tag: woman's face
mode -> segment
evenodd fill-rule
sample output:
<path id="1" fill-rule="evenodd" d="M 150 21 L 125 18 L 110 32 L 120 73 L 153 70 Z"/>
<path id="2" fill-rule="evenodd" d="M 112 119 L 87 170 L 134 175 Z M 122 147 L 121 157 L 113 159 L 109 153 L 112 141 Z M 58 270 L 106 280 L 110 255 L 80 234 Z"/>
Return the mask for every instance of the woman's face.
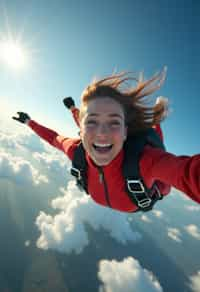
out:
<path id="1" fill-rule="evenodd" d="M 108 97 L 102 97 L 89 101 L 83 114 L 80 124 L 80 136 L 82 140 L 83 145 L 85 149 L 96 165 L 101 166 L 109 164 L 116 156 L 122 148 L 127 135 L 127 129 L 125 125 L 125 118 L 123 109 L 121 105 L 113 99 Z"/>

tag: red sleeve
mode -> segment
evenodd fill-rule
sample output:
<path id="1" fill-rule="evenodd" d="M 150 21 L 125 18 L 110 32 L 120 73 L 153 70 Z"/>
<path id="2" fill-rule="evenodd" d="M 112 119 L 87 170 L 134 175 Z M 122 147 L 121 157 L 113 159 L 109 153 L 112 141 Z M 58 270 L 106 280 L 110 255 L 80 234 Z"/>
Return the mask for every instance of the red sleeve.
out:
<path id="1" fill-rule="evenodd" d="M 172 186 L 185 193 L 192 199 L 200 204 L 200 154 L 192 156 L 176 156 L 170 153 L 164 151 L 160 149 L 147 146 L 144 151 L 140 161 L 140 167 L 141 173 L 145 180 L 150 184 L 152 181 L 157 180 Z"/>
<path id="2" fill-rule="evenodd" d="M 80 141 L 80 139 L 76 138 L 68 138 L 60 135 L 56 132 L 50 129 L 43 126 L 32 120 L 30 120 L 28 124 L 29 127 L 41 138 L 53 146 L 64 152 L 69 158 L 71 160 L 72 160 L 74 153 L 75 148 L 76 148 Z"/>
<path id="3" fill-rule="evenodd" d="M 31 120 L 28 122 L 28 126 L 41 138 L 46 141 L 50 144 L 54 146 L 54 142 L 56 138 L 58 135 L 58 133 L 39 124 L 33 120 Z"/>
<path id="4" fill-rule="evenodd" d="M 157 133 L 160 137 L 162 141 L 164 140 L 163 133 L 162 129 L 161 128 L 160 124 L 157 124 L 153 126 L 153 127 Z"/>
<path id="5" fill-rule="evenodd" d="M 80 126 L 79 123 L 79 109 L 75 107 L 72 109 L 72 111 L 73 117 L 78 127 Z"/>

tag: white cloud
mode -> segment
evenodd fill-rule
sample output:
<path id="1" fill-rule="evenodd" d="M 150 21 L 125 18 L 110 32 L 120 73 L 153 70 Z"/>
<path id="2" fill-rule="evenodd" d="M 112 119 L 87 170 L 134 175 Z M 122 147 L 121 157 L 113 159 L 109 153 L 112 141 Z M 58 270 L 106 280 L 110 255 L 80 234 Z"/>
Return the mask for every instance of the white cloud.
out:
<path id="1" fill-rule="evenodd" d="M 4 132 L 0 132 L 0 142 L 1 148 L 4 148 L 8 150 L 9 149 L 14 150 L 14 151 L 19 148 L 19 146 L 16 140 L 16 135 L 3 133 Z"/>
<path id="2" fill-rule="evenodd" d="M 21 135 L 19 143 L 20 143 L 20 145 L 26 148 L 28 148 L 29 151 L 37 152 L 41 152 L 45 151 L 44 143 L 43 142 L 35 133 L 31 133 L 31 134 L 25 136 L 27 137 L 23 137 L 23 135 Z M 29 131 L 31 130 L 27 127 Z"/>
<path id="3" fill-rule="evenodd" d="M 159 283 L 156 279 L 152 274 L 152 273 L 142 268 L 137 260 L 132 257 L 128 257 L 121 262 L 114 260 L 109 261 L 107 260 L 101 260 L 99 263 L 99 268 L 98 275 L 99 279 L 103 282 L 103 285 L 99 287 L 99 292 L 134 292 L 132 291 L 141 292 L 154 292 L 163 291 Z"/>
<path id="4" fill-rule="evenodd" d="M 163 211 L 157 210 L 152 210 L 148 215 L 146 214 L 142 214 L 140 218 L 141 220 L 147 223 L 152 223 L 154 219 L 153 216 L 158 218 L 162 218 L 164 214 Z"/>
<path id="5" fill-rule="evenodd" d="M 160 218 L 163 217 L 163 212 L 159 210 L 152 210 L 152 214 L 156 217 Z"/>
<path id="6" fill-rule="evenodd" d="M 185 228 L 188 233 L 189 234 L 196 239 L 200 240 L 200 229 L 197 225 L 191 224 L 186 226 L 185 227 Z"/>
<path id="7" fill-rule="evenodd" d="M 118 212 L 98 205 L 88 196 L 86 195 L 77 188 L 74 181 L 71 181 L 68 185 L 67 191 L 60 190 L 65 193 L 63 197 L 59 197 L 52 201 L 52 207 L 61 211 L 55 216 L 51 216 L 43 212 L 37 217 L 36 222 L 41 234 L 37 242 L 37 246 L 44 249 L 56 249 L 56 250 L 69 253 L 73 250 L 77 253 L 80 253 L 88 243 L 88 236 L 85 227 L 86 222 L 93 228 L 96 230 L 102 228 L 110 232 L 110 236 L 122 244 L 125 244 L 129 241 L 137 241 L 141 239 L 141 235 L 137 231 L 133 232 L 127 219 L 127 214 Z"/>
<path id="8" fill-rule="evenodd" d="M 196 212 L 200 211 L 200 206 L 196 205 L 185 205 L 184 208 L 189 211 L 194 212 L 192 211 Z"/>
<path id="9" fill-rule="evenodd" d="M 9 179 L 14 182 L 18 184 L 34 184 L 47 183 L 48 181 L 47 177 L 39 174 L 38 170 L 35 169 L 29 162 L 25 160 L 21 157 L 16 157 L 11 155 L 11 154 L 1 151 L 0 154 L 0 177 L 3 178 Z"/>
<path id="10" fill-rule="evenodd" d="M 21 131 L 7 131 L 7 128 L 3 129 L 0 130 L 0 142 L 1 148 L 5 148 L 10 150 L 13 151 L 21 149 L 23 147 L 33 152 L 36 151 L 40 152 L 45 151 L 44 143 L 42 141 L 38 136 L 32 133 L 28 127 L 22 124 L 21 125 Z"/>
<path id="11" fill-rule="evenodd" d="M 181 237 L 181 233 L 179 229 L 175 228 L 168 228 L 168 237 L 172 239 L 177 242 L 182 242 L 181 238 L 179 237 Z"/>
<path id="12" fill-rule="evenodd" d="M 26 246 L 24 247 L 29 247 L 31 243 L 30 240 L 26 240 L 24 244 Z"/>
<path id="13" fill-rule="evenodd" d="M 190 277 L 191 283 L 191 285 L 190 286 L 193 292 L 199 292 L 200 290 L 200 270 L 197 272 L 198 273 Z"/>
<path id="14" fill-rule="evenodd" d="M 141 217 L 141 220 L 148 223 L 151 223 L 152 221 L 148 216 L 143 214 Z"/>
<path id="15" fill-rule="evenodd" d="M 33 155 L 34 158 L 46 169 L 51 173 L 56 174 L 54 173 L 58 173 L 60 178 L 61 177 L 63 178 L 63 182 L 67 174 L 67 169 L 69 166 L 69 160 L 66 156 L 64 160 L 61 154 L 63 153 L 52 153 L 50 154 L 45 152 L 41 153 L 35 152 Z"/>

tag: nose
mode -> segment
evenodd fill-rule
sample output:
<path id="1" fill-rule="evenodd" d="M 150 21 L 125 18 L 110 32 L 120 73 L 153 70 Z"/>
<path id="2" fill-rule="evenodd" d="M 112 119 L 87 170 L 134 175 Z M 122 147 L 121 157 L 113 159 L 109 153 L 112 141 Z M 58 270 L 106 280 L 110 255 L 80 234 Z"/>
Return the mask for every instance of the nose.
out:
<path id="1" fill-rule="evenodd" d="M 100 125 L 98 126 L 96 134 L 98 135 L 102 135 L 100 136 L 105 135 L 106 135 L 110 133 L 109 128 L 109 126 L 105 124 Z"/>

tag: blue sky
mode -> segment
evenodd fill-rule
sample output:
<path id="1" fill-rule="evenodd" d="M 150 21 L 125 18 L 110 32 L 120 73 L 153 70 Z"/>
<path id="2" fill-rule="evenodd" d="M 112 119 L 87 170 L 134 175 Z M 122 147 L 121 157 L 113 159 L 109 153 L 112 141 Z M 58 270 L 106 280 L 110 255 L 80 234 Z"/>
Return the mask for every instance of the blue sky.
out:
<path id="1" fill-rule="evenodd" d="M 0 62 L 0 110 L 2 114 L 8 113 L 7 118 L 16 111 L 24 111 L 30 114 L 32 118 L 45 125 L 67 135 L 77 134 L 77 129 L 73 122 L 71 117 L 62 104 L 62 98 L 69 95 L 73 96 L 78 104 L 81 93 L 94 76 L 101 76 L 112 73 L 113 69 L 121 70 L 144 71 L 146 77 L 149 77 L 164 66 L 168 67 L 167 79 L 163 87 L 154 96 L 163 95 L 169 97 L 172 111 L 168 118 L 163 124 L 166 145 L 169 151 L 178 154 L 194 154 L 199 152 L 200 139 L 198 129 L 200 100 L 198 96 L 200 89 L 200 79 L 198 69 L 200 62 L 199 51 L 200 47 L 198 30 L 199 22 L 200 3 L 196 1 L 141 1 L 137 0 L 127 1 L 95 1 L 68 1 L 42 1 L 36 0 L 34 1 L 0 1 L 0 41 L 4 41 L 11 35 L 14 40 L 18 39 L 30 57 L 26 67 L 22 70 L 14 70 L 3 62 Z"/>

